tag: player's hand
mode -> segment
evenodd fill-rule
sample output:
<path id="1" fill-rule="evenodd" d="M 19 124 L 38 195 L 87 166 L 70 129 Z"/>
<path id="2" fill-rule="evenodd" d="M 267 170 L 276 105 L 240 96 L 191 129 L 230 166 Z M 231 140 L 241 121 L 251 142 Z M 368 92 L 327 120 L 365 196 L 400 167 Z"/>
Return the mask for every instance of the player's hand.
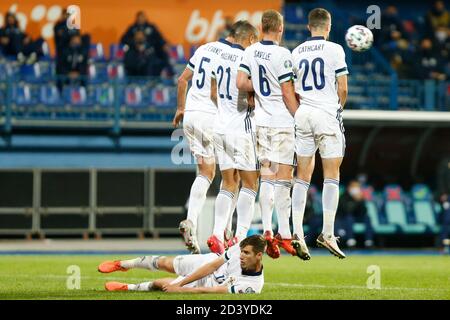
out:
<path id="1" fill-rule="evenodd" d="M 247 95 L 247 102 L 249 107 L 254 109 L 255 107 L 255 93 L 253 92 L 248 92 Z"/>
<path id="2" fill-rule="evenodd" d="M 178 292 L 182 292 L 182 287 L 176 284 L 169 284 L 162 287 L 164 292 L 174 293 Z"/>
<path id="3" fill-rule="evenodd" d="M 176 128 L 182 119 L 183 119 L 184 115 L 184 110 L 181 110 L 177 109 L 177 110 L 172 123 L 175 128 Z"/>

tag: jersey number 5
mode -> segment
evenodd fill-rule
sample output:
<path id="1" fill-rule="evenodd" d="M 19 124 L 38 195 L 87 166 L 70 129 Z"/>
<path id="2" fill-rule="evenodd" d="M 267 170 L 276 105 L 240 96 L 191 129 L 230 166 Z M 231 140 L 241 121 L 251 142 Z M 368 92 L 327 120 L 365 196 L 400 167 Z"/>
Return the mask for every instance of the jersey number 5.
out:
<path id="1" fill-rule="evenodd" d="M 313 75 L 313 79 L 314 85 L 317 90 L 321 90 L 325 87 L 324 64 L 324 60 L 321 58 L 314 58 L 316 59 L 312 60 L 311 66 L 311 70 Z M 300 71 L 304 66 L 304 71 L 302 79 L 302 85 L 303 91 L 309 91 L 313 89 L 313 87 L 311 86 L 306 85 L 306 80 L 308 76 L 310 65 L 308 60 L 304 59 L 300 61 L 299 67 Z M 320 83 L 319 81 L 316 69 L 317 69 L 317 64 L 319 64 L 319 69 Z"/>
<path id="2" fill-rule="evenodd" d="M 200 63 L 198 72 L 201 74 L 201 80 L 199 79 L 197 79 L 196 83 L 198 88 L 201 89 L 202 89 L 205 83 L 206 72 L 204 68 L 203 70 L 203 64 L 204 62 L 209 63 L 210 61 L 210 59 L 205 57 L 203 57 Z"/>

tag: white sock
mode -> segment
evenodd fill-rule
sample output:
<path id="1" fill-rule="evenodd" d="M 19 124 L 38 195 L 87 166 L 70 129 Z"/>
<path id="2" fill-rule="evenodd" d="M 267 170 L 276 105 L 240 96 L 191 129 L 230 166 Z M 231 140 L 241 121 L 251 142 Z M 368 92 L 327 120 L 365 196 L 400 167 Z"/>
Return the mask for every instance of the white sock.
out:
<path id="1" fill-rule="evenodd" d="M 121 268 L 122 267 L 128 269 L 138 268 L 141 269 L 145 269 L 153 271 L 158 270 L 158 263 L 159 256 L 142 256 L 144 257 L 140 257 L 133 259 L 120 261 Z"/>
<path id="2" fill-rule="evenodd" d="M 274 193 L 275 189 L 274 182 L 270 180 L 261 179 L 260 189 L 259 194 L 259 202 L 261 213 L 263 225 L 264 232 L 268 231 L 272 232 L 272 217 L 274 205 Z"/>
<path id="3" fill-rule="evenodd" d="M 291 198 L 290 196 L 291 182 L 287 180 L 277 180 L 275 184 L 275 207 L 277 212 L 278 224 L 278 232 L 283 239 L 290 239 L 292 236 L 290 230 L 290 226 L 289 222 L 291 207 Z"/>
<path id="4" fill-rule="evenodd" d="M 307 199 L 307 192 L 310 184 L 300 179 L 295 179 L 295 183 L 293 187 L 292 196 L 292 208 L 293 230 L 294 234 L 298 235 L 300 239 L 304 238 L 303 223 L 304 216 L 306 203 Z"/>
<path id="5" fill-rule="evenodd" d="M 230 212 L 229 212 L 226 229 L 231 231 L 232 229 L 232 224 L 234 211 L 236 210 L 238 198 L 239 192 L 239 188 L 234 195 L 233 201 Z"/>
<path id="6" fill-rule="evenodd" d="M 237 204 L 237 212 L 238 216 L 237 225 L 236 236 L 238 239 L 240 241 L 247 237 L 247 234 L 251 224 L 254 214 L 254 207 L 256 195 L 256 192 L 250 189 L 245 188 L 241 188 L 238 199 Z"/>
<path id="7" fill-rule="evenodd" d="M 188 210 L 187 219 L 192 222 L 195 229 L 197 225 L 198 216 L 202 209 L 205 201 L 207 192 L 210 186 L 211 182 L 208 178 L 202 175 L 198 175 L 194 181 L 191 188 L 190 192 Z"/>
<path id="8" fill-rule="evenodd" d="M 131 291 L 152 291 L 153 289 L 153 282 L 149 281 L 151 282 L 145 282 L 137 284 L 128 284 L 128 290 Z"/>
<path id="9" fill-rule="evenodd" d="M 224 241 L 224 232 L 227 225 L 228 219 L 228 215 L 231 209 L 232 203 L 233 203 L 234 193 L 228 191 L 222 188 L 217 196 L 215 204 L 215 214 L 213 234 L 221 241 Z"/>
<path id="10" fill-rule="evenodd" d="M 323 228 L 322 233 L 326 236 L 330 236 L 334 235 L 334 225 L 335 217 L 338 205 L 339 197 L 339 180 L 333 179 L 324 179 L 322 198 L 323 210 Z"/>

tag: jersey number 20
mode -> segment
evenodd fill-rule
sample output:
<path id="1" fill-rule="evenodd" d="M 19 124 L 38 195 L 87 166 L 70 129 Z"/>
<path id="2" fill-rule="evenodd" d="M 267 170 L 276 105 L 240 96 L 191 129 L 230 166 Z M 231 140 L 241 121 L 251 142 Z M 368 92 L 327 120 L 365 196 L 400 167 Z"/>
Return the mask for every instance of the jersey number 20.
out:
<path id="1" fill-rule="evenodd" d="M 316 59 L 312 60 L 311 66 L 311 70 L 313 75 L 313 79 L 314 85 L 317 90 L 321 90 L 325 87 L 324 64 L 324 60 L 321 58 L 314 58 Z M 304 71 L 302 79 L 302 85 L 303 91 L 309 91 L 313 89 L 313 87 L 306 84 L 306 80 L 308 76 L 310 65 L 309 61 L 306 59 L 302 59 L 304 60 L 301 60 L 299 65 L 299 69 L 302 69 L 304 66 Z M 319 83 L 318 75 L 316 70 L 317 68 L 317 64 L 319 64 L 319 73 L 320 81 Z"/>

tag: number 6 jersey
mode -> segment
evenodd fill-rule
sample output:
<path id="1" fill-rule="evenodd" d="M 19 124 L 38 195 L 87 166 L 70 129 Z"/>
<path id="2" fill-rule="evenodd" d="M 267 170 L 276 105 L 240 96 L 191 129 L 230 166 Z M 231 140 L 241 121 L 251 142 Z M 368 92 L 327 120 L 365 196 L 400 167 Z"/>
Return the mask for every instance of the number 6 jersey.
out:
<path id="1" fill-rule="evenodd" d="M 294 127 L 294 121 L 283 100 L 281 88 L 282 83 L 292 80 L 293 76 L 293 67 L 292 56 L 288 49 L 278 46 L 274 41 L 261 41 L 250 46 L 245 50 L 239 70 L 248 74 L 251 78 L 255 93 L 255 121 L 257 126 L 266 127 L 279 128 Z"/>

